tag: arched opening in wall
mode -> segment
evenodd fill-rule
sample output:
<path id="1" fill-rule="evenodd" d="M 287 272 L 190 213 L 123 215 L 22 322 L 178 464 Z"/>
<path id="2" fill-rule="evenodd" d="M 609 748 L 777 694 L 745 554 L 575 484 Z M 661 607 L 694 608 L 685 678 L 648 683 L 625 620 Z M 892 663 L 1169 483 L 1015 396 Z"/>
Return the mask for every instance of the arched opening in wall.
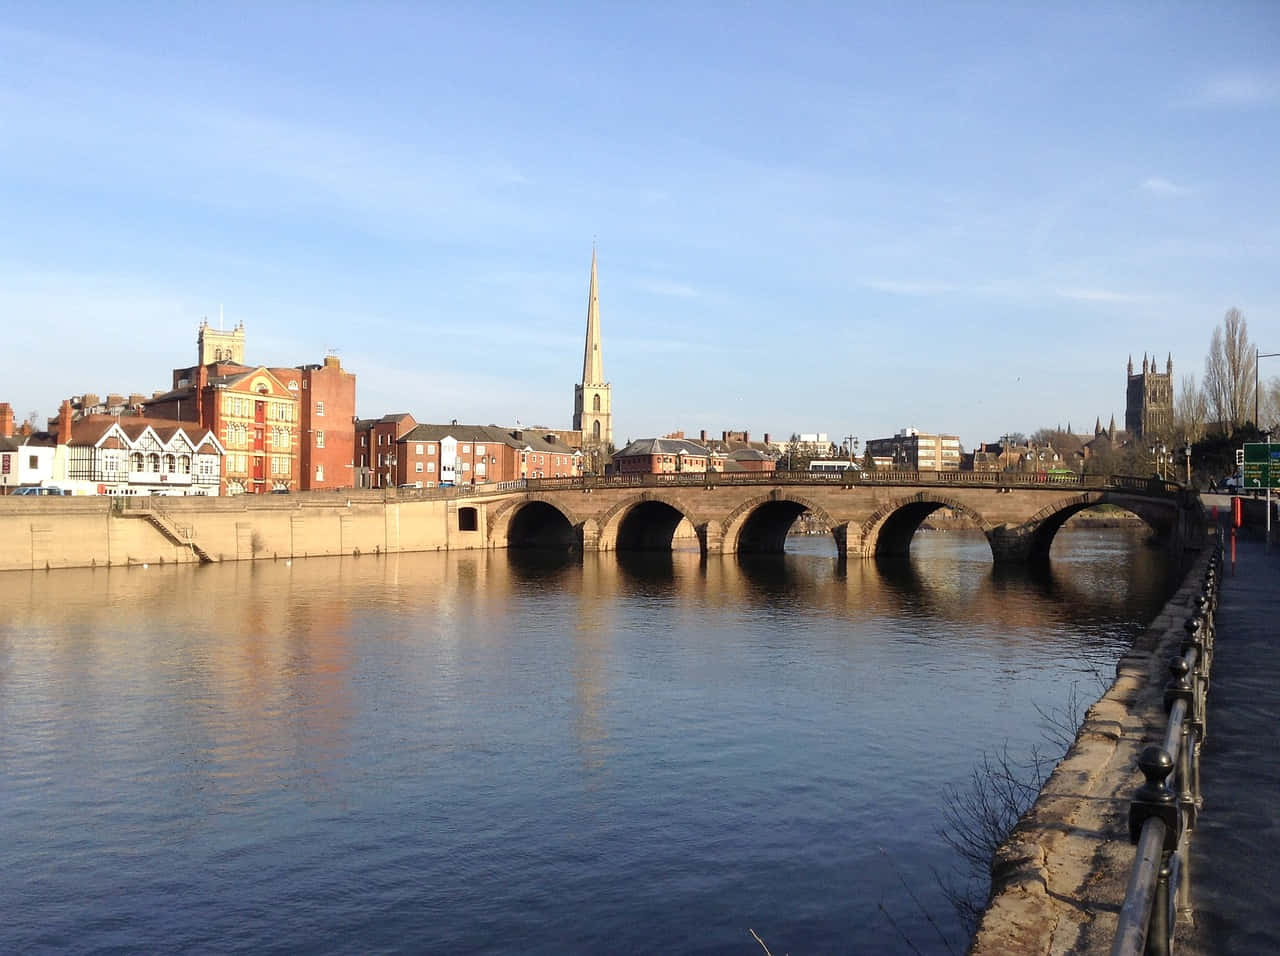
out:
<path id="1" fill-rule="evenodd" d="M 789 535 L 793 530 L 804 534 L 795 536 L 790 549 L 806 553 L 828 553 L 833 557 L 837 552 L 835 540 L 825 522 L 803 505 L 792 501 L 770 501 L 758 507 L 748 516 L 739 533 L 736 551 L 741 554 L 782 553 L 788 549 Z"/>
<path id="2" fill-rule="evenodd" d="M 890 514 L 881 525 L 876 536 L 874 554 L 878 557 L 906 556 L 909 552 L 912 540 L 916 532 L 930 515 L 944 507 L 941 502 L 910 502 Z"/>
<path id="3" fill-rule="evenodd" d="M 539 549 L 566 552 L 578 548 L 580 544 L 577 534 L 571 523 L 561 511 L 546 502 L 532 501 L 521 505 L 510 520 L 507 536 L 508 548 L 519 550 Z"/>
<path id="4" fill-rule="evenodd" d="M 617 551 L 672 551 L 675 543 L 675 534 L 684 518 L 681 512 L 670 505 L 657 501 L 644 501 L 632 508 L 623 519 L 619 527 L 616 547 Z"/>
<path id="5" fill-rule="evenodd" d="M 460 507 L 457 514 L 458 520 L 458 530 L 461 532 L 473 532 L 478 530 L 478 516 L 476 507 Z"/>
<path id="6" fill-rule="evenodd" d="M 592 430 L 593 438 L 595 442 L 599 442 L 601 438 L 601 424 L 598 420 L 593 423 Z"/>
<path id="7" fill-rule="evenodd" d="M 597 413 L 601 411 L 602 406 L 601 397 L 598 393 L 593 398 L 593 411 Z"/>
<path id="8" fill-rule="evenodd" d="M 1143 544 L 1160 545 L 1170 529 L 1154 515 L 1145 516 L 1112 504 L 1072 505 L 1044 519 L 1035 531 L 1028 558 L 1043 562 L 1050 560 L 1075 561 L 1094 552 L 1104 537 L 1131 537 Z"/>

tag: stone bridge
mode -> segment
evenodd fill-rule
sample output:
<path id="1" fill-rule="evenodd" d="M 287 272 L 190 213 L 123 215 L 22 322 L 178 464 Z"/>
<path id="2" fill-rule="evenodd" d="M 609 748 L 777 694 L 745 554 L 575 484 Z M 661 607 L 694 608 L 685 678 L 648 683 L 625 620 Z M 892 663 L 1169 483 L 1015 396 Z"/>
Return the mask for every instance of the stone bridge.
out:
<path id="1" fill-rule="evenodd" d="M 931 512 L 945 507 L 972 520 L 988 537 L 996 563 L 1045 559 L 1057 530 L 1073 515 L 1086 508 L 1109 504 L 1121 507 L 1143 519 L 1163 541 L 1184 542 L 1203 517 L 1197 500 L 1178 485 L 1160 480 L 1118 476 L 1050 481 L 1047 476 L 985 473 L 890 473 L 830 475 L 716 473 L 530 480 L 504 494 L 468 495 L 456 488 L 459 520 L 482 534 L 488 548 L 575 547 L 587 551 L 670 550 L 679 532 L 696 537 L 704 554 L 782 552 L 790 525 L 806 511 L 830 528 L 841 556 L 905 555 L 915 532 Z"/>

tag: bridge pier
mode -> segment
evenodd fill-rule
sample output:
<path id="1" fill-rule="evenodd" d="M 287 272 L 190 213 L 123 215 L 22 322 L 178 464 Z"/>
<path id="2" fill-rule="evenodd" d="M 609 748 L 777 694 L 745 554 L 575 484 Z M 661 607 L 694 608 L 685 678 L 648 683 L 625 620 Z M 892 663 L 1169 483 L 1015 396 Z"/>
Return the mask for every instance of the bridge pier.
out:
<path id="1" fill-rule="evenodd" d="M 600 528 L 598 522 L 592 518 L 587 518 L 580 526 L 581 547 L 583 552 L 600 552 Z"/>
<path id="2" fill-rule="evenodd" d="M 718 555 L 726 553 L 724 545 L 724 531 L 719 521 L 709 520 L 696 528 L 697 533 L 703 555 Z"/>

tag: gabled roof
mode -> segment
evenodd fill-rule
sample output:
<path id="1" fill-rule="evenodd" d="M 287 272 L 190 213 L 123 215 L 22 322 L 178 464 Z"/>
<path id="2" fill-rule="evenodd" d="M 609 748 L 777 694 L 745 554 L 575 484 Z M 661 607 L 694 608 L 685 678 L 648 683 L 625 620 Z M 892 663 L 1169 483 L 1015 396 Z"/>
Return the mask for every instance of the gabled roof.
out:
<path id="1" fill-rule="evenodd" d="M 446 438 L 475 443 L 503 444 L 516 449 L 528 449 L 536 452 L 571 455 L 579 452 L 552 435 L 548 441 L 548 434 L 530 429 L 510 429 L 495 425 L 440 424 L 422 424 L 409 431 L 397 441 L 404 442 L 438 442 Z"/>
<path id="2" fill-rule="evenodd" d="M 649 455 L 674 455 L 681 454 L 700 457 L 710 457 L 711 453 L 708 448 L 691 441 L 682 439 L 648 438 L 635 440 L 621 450 L 615 453 L 615 458 Z"/>

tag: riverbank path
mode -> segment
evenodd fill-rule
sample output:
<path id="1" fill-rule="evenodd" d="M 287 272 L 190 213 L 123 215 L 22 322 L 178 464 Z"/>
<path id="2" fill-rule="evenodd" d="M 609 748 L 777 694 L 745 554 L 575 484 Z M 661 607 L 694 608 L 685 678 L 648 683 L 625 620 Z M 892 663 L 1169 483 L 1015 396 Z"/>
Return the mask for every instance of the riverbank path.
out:
<path id="1" fill-rule="evenodd" d="M 1236 540 L 1234 572 L 1228 533 L 1217 623 L 1217 634 L 1207 716 L 1207 734 L 1201 761 L 1204 806 L 1191 841 L 1191 902 L 1194 914 L 1194 928 L 1179 933 L 1178 950 L 1196 954 L 1249 954 L 1280 953 L 1280 785 L 1280 547 L 1273 546 L 1268 554 L 1260 540 Z"/>

